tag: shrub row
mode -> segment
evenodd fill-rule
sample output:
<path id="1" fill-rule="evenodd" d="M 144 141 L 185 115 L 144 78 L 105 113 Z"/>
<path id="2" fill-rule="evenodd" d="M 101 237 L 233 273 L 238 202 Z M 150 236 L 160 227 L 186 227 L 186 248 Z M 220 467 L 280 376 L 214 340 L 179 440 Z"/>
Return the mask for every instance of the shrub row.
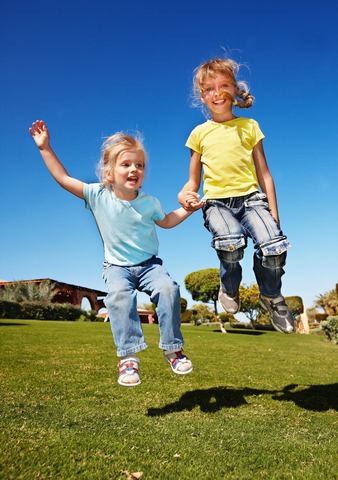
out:
<path id="1" fill-rule="evenodd" d="M 58 321 L 76 321 L 81 319 L 83 321 L 102 321 L 101 317 L 97 317 L 95 311 L 86 312 L 79 307 L 67 303 L 61 304 L 35 301 L 37 302 L 28 301 L 19 303 L 10 301 L 0 300 L 0 318 L 17 319 L 57 320 Z"/>
<path id="2" fill-rule="evenodd" d="M 321 325 L 322 329 L 329 340 L 336 344 L 338 344 L 338 316 L 328 316 L 326 320 L 321 322 Z"/>

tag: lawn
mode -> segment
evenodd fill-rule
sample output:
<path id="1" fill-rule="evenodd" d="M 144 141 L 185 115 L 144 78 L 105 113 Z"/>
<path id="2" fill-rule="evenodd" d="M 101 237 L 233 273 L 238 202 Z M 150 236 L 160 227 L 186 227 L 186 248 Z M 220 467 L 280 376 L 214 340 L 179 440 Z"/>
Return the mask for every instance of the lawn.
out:
<path id="1" fill-rule="evenodd" d="M 223 335 L 214 325 L 196 327 L 185 325 L 181 328 L 186 342 L 185 353 L 193 360 L 194 370 L 189 376 L 174 375 L 157 346 L 159 338 L 157 325 L 143 325 L 149 349 L 140 353 L 141 386 L 128 388 L 117 385 L 117 357 L 109 324 L 97 323 L 0 320 L 0 479 L 129 479 L 128 473 L 143 472 L 142 479 L 334 479 L 338 478 L 338 346 L 330 343 L 323 336 L 294 334 L 285 336 L 276 332 L 231 330 Z"/>

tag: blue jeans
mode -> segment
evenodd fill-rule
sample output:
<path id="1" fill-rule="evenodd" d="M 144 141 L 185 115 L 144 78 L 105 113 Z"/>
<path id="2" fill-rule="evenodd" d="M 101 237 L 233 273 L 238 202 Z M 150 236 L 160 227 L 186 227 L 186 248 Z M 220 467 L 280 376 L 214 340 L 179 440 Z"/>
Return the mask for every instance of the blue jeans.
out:
<path id="1" fill-rule="evenodd" d="M 117 349 L 117 356 L 123 356 L 140 351 L 147 348 L 139 316 L 137 310 L 137 295 L 136 290 L 146 293 L 150 296 L 150 300 L 155 304 L 159 322 L 160 338 L 159 348 L 166 350 L 173 350 L 182 348 L 184 343 L 180 328 L 181 323 L 180 306 L 180 292 L 178 284 L 172 280 L 159 258 L 154 257 L 138 265 L 125 267 L 107 263 L 103 263 L 103 278 L 107 286 L 108 294 L 104 301 L 109 315 L 111 327 Z"/>
<path id="2" fill-rule="evenodd" d="M 216 251 L 220 261 L 220 276 L 222 288 L 228 295 L 233 296 L 237 293 L 242 279 L 242 269 L 239 262 L 243 257 L 249 236 L 253 241 L 255 250 L 253 267 L 260 293 L 269 298 L 277 298 L 281 292 L 281 278 L 284 273 L 283 266 L 285 265 L 287 249 L 291 247 L 270 212 L 266 195 L 258 192 L 245 196 L 213 200 L 208 200 L 203 208 L 204 224 L 213 236 L 212 246 Z"/>

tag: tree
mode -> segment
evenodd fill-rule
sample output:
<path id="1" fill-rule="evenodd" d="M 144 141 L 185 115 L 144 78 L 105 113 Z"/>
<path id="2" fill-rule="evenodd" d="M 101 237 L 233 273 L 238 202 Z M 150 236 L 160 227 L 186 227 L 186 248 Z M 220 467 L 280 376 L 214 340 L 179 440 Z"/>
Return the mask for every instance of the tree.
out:
<path id="1" fill-rule="evenodd" d="M 338 313 L 338 303 L 337 290 L 333 289 L 318 296 L 317 295 L 314 305 L 323 309 L 325 314 L 330 315 L 337 315 Z"/>
<path id="2" fill-rule="evenodd" d="M 188 290 L 192 297 L 196 301 L 200 301 L 204 303 L 213 303 L 215 315 L 217 316 L 217 304 L 218 296 L 220 285 L 219 273 L 219 269 L 213 268 L 193 272 L 187 275 L 184 281 L 186 289 Z"/>
<path id="3" fill-rule="evenodd" d="M 285 297 L 285 301 L 291 312 L 294 317 L 297 317 L 304 313 L 304 306 L 302 298 L 298 296 L 288 296 L 290 297 Z"/>
<path id="4" fill-rule="evenodd" d="M 194 304 L 192 308 L 193 314 L 191 318 L 196 326 L 198 324 L 199 319 L 201 324 L 203 323 L 207 320 L 212 320 L 214 316 L 213 311 L 212 313 L 212 308 L 202 304 Z"/>
<path id="5" fill-rule="evenodd" d="M 180 310 L 182 314 L 186 309 L 187 307 L 187 300 L 181 297 L 180 300 Z"/>
<path id="6" fill-rule="evenodd" d="M 251 284 L 247 286 L 243 284 L 239 286 L 239 291 L 241 302 L 241 310 L 247 317 L 250 321 L 254 329 L 254 327 L 257 321 L 261 313 L 262 320 L 266 318 L 262 310 L 263 310 L 259 302 L 259 290 L 257 284 Z"/>
<path id="7" fill-rule="evenodd" d="M 316 317 L 318 313 L 317 309 L 314 306 L 307 309 L 306 308 L 306 312 L 309 322 L 314 323 L 316 321 Z"/>
<path id="8" fill-rule="evenodd" d="M 48 280 L 45 280 L 40 283 L 36 282 L 23 282 L 19 281 L 6 285 L 4 289 L 0 293 L 0 298 L 3 300 L 18 302 L 18 303 L 26 301 L 42 301 L 47 302 L 52 300 L 58 291 L 54 289 L 55 283 Z"/>

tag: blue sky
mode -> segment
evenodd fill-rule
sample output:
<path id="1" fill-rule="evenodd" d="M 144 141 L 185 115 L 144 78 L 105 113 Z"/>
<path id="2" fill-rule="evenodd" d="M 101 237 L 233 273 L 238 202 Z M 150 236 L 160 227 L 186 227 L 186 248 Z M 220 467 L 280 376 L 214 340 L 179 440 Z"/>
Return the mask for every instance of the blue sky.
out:
<path id="1" fill-rule="evenodd" d="M 185 143 L 190 131 L 205 119 L 200 111 L 191 107 L 192 71 L 202 62 L 223 54 L 222 46 L 237 61 L 246 65 L 240 69 L 240 78 L 248 81 L 256 101 L 251 109 L 236 114 L 256 119 L 265 135 L 264 146 L 269 166 L 275 181 L 282 229 L 291 243 L 283 284 L 283 295 L 300 295 L 309 308 L 316 296 L 335 287 L 338 280 L 337 229 L 337 154 L 334 144 L 338 128 L 336 84 L 337 80 L 337 5 L 330 1 L 245 1 L 238 3 L 211 3 L 198 1 L 144 2 L 86 1 L 50 1 L 42 4 L 14 0 L 2 6 L 0 25 L 2 75 L 0 79 L 1 110 L 0 151 L 1 166 L 0 259 L 0 278 L 8 281 L 39 278 L 50 278 L 101 290 L 105 288 L 101 275 L 103 250 L 94 220 L 82 201 L 61 189 L 49 174 L 28 131 L 29 126 L 37 119 L 45 121 L 50 131 L 52 147 L 71 175 L 86 182 L 96 182 L 95 170 L 103 138 L 117 131 L 139 131 L 144 135 L 150 162 L 143 190 L 159 199 L 165 212 L 178 208 L 177 194 L 187 180 L 190 155 Z M 187 299 L 190 307 L 194 302 L 184 288 L 184 278 L 189 273 L 201 269 L 218 267 L 217 256 L 210 246 L 211 238 L 203 226 L 202 213 L 198 212 L 172 231 L 158 229 L 161 256 L 170 274 L 181 286 L 181 295 Z M 250 243 L 242 263 L 244 283 L 253 283 L 252 260 L 253 249 Z M 147 297 L 140 296 L 139 303 L 147 302 Z"/>

